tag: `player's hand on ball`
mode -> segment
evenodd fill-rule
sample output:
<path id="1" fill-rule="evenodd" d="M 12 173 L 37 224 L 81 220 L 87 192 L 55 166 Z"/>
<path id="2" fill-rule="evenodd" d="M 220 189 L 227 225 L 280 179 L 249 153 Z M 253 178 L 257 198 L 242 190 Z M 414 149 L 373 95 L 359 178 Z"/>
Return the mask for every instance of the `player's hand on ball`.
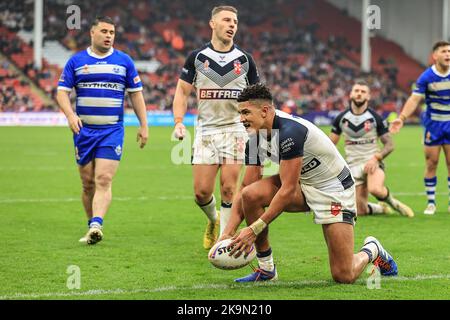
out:
<path id="1" fill-rule="evenodd" d="M 256 235 L 250 227 L 247 227 L 243 229 L 231 239 L 233 240 L 228 247 L 232 249 L 229 254 L 230 256 L 239 257 L 239 256 L 244 253 L 246 257 L 249 254 L 256 239 Z"/>
<path id="2" fill-rule="evenodd" d="M 403 126 L 403 120 L 399 118 L 398 118 L 394 120 L 393 120 L 390 125 L 389 131 L 394 134 L 398 133 Z"/>
<path id="3" fill-rule="evenodd" d="M 183 123 L 180 122 L 175 125 L 174 134 L 175 138 L 181 140 L 185 137 L 186 133 L 186 129 Z"/>

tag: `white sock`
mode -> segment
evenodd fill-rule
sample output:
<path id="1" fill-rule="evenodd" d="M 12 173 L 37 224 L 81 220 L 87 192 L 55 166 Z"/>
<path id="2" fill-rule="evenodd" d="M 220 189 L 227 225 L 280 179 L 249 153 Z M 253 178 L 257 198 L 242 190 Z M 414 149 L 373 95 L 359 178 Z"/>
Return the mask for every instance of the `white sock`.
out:
<path id="1" fill-rule="evenodd" d="M 272 251 L 270 248 L 268 251 L 260 253 L 257 253 L 257 259 L 260 269 L 271 272 L 273 271 L 275 267 L 274 265 Z M 263 255 L 262 257 L 260 256 Z"/>
<path id="2" fill-rule="evenodd" d="M 382 214 L 383 212 L 383 207 L 381 205 L 373 203 L 368 203 L 369 211 L 369 215 L 371 214 L 375 215 L 378 214 Z"/>
<path id="3" fill-rule="evenodd" d="M 222 201 L 221 205 L 220 214 L 220 235 L 218 236 L 221 236 L 229 220 L 231 213 L 231 208 L 232 204 L 231 203 L 227 203 Z"/>
<path id="4" fill-rule="evenodd" d="M 368 254 L 369 258 L 369 262 L 373 262 L 378 256 L 378 248 L 375 243 L 371 242 L 362 247 L 360 251 L 360 252 L 364 252 Z"/>
<path id="5" fill-rule="evenodd" d="M 211 222 L 215 223 L 217 219 L 216 205 L 216 201 L 214 196 L 213 194 L 212 198 L 207 204 L 203 205 L 202 206 L 197 203 L 201 209 L 206 215 Z"/>

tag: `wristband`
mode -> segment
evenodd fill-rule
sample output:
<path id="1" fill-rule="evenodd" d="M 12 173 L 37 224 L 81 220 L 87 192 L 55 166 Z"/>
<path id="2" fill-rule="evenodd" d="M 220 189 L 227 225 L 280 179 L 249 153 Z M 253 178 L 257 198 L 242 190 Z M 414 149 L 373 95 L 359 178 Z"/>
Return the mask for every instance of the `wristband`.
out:
<path id="1" fill-rule="evenodd" d="M 256 236 L 260 234 L 267 226 L 267 225 L 263 220 L 259 218 L 259 219 L 249 226 L 255 234 Z"/>
<path id="2" fill-rule="evenodd" d="M 399 117 L 401 121 L 402 119 L 403 123 L 405 121 L 407 117 L 403 114 L 400 114 Z"/>
<path id="3" fill-rule="evenodd" d="M 183 119 L 182 117 L 175 117 L 174 119 L 175 125 L 179 123 L 182 123 Z"/>

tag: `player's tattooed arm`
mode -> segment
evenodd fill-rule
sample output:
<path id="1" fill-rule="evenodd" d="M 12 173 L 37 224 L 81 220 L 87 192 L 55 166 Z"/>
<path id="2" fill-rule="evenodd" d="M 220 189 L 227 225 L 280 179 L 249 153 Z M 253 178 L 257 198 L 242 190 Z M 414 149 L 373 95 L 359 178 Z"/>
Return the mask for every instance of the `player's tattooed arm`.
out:
<path id="1" fill-rule="evenodd" d="M 394 149 L 394 144 L 391 136 L 390 133 L 385 133 L 384 135 L 380 136 L 380 139 L 383 145 L 383 147 L 381 151 L 379 153 L 381 157 L 382 158 L 378 160 L 381 160 L 387 157 Z"/>

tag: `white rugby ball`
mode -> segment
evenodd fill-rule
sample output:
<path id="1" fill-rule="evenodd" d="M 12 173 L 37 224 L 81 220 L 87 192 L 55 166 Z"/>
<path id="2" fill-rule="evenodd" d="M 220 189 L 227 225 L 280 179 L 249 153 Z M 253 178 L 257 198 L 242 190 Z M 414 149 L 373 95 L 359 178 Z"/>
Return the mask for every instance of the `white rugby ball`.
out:
<path id="1" fill-rule="evenodd" d="M 251 250 L 247 257 L 244 257 L 244 254 L 241 254 L 238 258 L 228 255 L 232 248 L 227 249 L 227 246 L 233 241 L 230 239 L 226 239 L 216 243 L 210 250 L 208 256 L 209 261 L 216 267 L 220 269 L 228 270 L 232 270 L 241 268 L 249 264 L 256 256 L 256 250 L 253 244 Z"/>

